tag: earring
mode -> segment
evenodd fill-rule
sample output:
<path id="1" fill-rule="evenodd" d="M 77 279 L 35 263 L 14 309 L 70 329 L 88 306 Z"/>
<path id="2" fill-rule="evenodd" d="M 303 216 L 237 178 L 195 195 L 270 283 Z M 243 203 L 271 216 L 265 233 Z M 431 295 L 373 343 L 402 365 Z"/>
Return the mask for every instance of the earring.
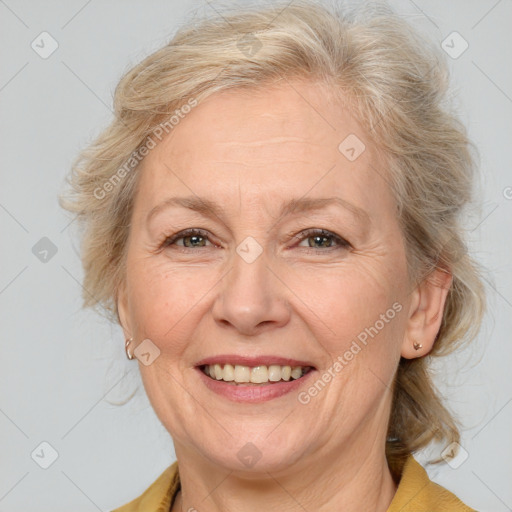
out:
<path id="1" fill-rule="evenodd" d="M 129 360 L 133 360 L 134 358 L 133 354 L 129 352 L 129 346 L 133 340 L 133 338 L 128 338 L 130 339 L 126 339 L 125 344 L 125 349 L 126 355 Z"/>
<path id="2" fill-rule="evenodd" d="M 422 348 L 422 344 L 418 343 L 415 341 L 414 343 L 413 341 L 413 346 L 415 350 L 420 350 Z"/>

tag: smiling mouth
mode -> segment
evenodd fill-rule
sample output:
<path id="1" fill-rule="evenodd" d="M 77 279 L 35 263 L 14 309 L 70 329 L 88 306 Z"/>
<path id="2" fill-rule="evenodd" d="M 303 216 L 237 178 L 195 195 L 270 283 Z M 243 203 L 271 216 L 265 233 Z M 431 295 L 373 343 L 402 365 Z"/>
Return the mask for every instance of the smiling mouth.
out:
<path id="1" fill-rule="evenodd" d="M 315 368 L 308 366 L 301 366 L 261 365 L 252 367 L 243 365 L 218 364 L 200 366 L 201 371 L 207 376 L 213 380 L 222 381 L 234 385 L 265 385 L 291 381 L 300 379 Z"/>

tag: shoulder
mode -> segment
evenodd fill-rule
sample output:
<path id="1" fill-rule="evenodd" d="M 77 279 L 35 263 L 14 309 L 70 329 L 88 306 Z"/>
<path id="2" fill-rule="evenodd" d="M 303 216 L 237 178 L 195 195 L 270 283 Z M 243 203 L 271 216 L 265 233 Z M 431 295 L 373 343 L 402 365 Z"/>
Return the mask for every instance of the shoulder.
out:
<path id="1" fill-rule="evenodd" d="M 178 468 L 178 463 L 174 462 L 172 465 L 165 469 L 157 479 L 138 497 L 126 504 L 112 511 L 113 512 L 155 512 L 168 511 L 180 487 Z"/>
<path id="2" fill-rule="evenodd" d="M 386 512 L 477 512 L 466 505 L 453 494 L 441 486 L 435 483 L 430 480 L 426 471 L 411 455 L 405 463 L 399 485 L 394 498 Z"/>

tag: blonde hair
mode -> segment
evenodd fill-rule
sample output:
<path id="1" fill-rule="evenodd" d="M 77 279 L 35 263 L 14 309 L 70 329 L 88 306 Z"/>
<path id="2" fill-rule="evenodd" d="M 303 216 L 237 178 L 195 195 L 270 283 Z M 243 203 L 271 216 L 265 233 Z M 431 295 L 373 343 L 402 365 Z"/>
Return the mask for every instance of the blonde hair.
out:
<path id="1" fill-rule="evenodd" d="M 446 108 L 448 72 L 438 52 L 412 31 L 407 24 L 381 4 L 343 11 L 309 2 L 297 1 L 219 15 L 181 28 L 170 42 L 125 73 L 116 89 L 114 99 L 115 117 L 110 125 L 75 161 L 70 178 L 71 192 L 61 200 L 63 206 L 77 215 L 83 226 L 82 257 L 84 272 L 84 306 L 101 306 L 113 320 L 117 315 L 116 296 L 124 276 L 124 258 L 137 179 L 138 162 L 163 129 L 168 133 L 185 112 L 216 92 L 236 88 L 261 88 L 290 77 L 327 83 L 350 107 L 387 159 L 386 177 L 395 195 L 407 249 L 410 274 L 416 282 L 431 275 L 433 269 L 440 268 L 450 272 L 454 279 L 447 298 L 442 324 L 430 356 L 400 361 L 395 381 L 386 452 L 391 467 L 399 468 L 407 455 L 428 445 L 433 440 L 458 441 L 460 431 L 434 389 L 428 370 L 429 358 L 449 353 L 462 341 L 476 336 L 484 309 L 484 291 L 477 267 L 467 253 L 460 221 L 463 209 L 471 201 L 474 167 L 471 147 L 462 124 Z"/>

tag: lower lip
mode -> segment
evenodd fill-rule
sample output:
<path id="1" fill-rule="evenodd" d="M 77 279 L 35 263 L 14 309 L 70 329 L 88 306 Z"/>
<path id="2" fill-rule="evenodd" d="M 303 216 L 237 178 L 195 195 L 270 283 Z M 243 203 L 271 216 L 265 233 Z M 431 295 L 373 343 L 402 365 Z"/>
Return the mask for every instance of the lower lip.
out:
<path id="1" fill-rule="evenodd" d="M 290 381 L 283 381 L 266 385 L 245 385 L 243 384 L 235 385 L 219 380 L 215 380 L 205 375 L 201 369 L 197 368 L 201 378 L 204 383 L 211 391 L 228 399 L 237 402 L 259 403 L 268 401 L 285 395 L 296 390 L 304 384 L 316 370 L 311 370 L 305 375 L 298 379 Z"/>

